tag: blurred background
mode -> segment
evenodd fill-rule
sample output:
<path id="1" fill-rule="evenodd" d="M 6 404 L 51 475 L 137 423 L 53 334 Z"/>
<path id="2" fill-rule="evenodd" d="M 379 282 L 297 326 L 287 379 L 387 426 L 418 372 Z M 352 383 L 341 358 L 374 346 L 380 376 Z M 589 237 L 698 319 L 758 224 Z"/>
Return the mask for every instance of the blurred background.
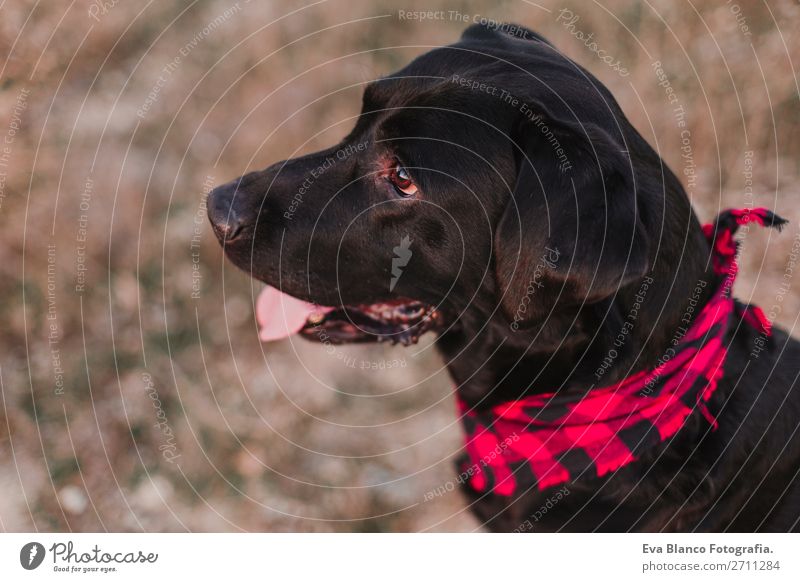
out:
<path id="1" fill-rule="evenodd" d="M 692 2 L 578 1 L 321 0 L 317 2 L 206 0 L 192 2 L 101 0 L 64 3 L 17 0 L 0 4 L 0 386 L 0 529 L 7 531 L 469 531 L 479 528 L 454 485 L 453 459 L 462 443 L 449 381 L 429 337 L 417 347 L 349 346 L 334 349 L 297 339 L 268 345 L 259 343 L 252 305 L 260 286 L 226 263 L 205 218 L 204 198 L 211 187 L 276 161 L 332 145 L 349 131 L 358 112 L 363 83 L 391 72 L 428 48 L 450 43 L 475 19 L 516 22 L 540 32 L 609 87 L 633 123 L 681 178 L 704 222 L 724 206 L 769 206 L 792 222 L 782 234 L 753 230 L 746 233 L 737 296 L 759 303 L 778 324 L 795 329 L 800 299 L 792 268 L 800 247 L 800 112 L 797 72 L 800 61 L 800 4 L 789 0 Z M 428 20 L 408 18 L 410 11 L 439 11 Z"/>

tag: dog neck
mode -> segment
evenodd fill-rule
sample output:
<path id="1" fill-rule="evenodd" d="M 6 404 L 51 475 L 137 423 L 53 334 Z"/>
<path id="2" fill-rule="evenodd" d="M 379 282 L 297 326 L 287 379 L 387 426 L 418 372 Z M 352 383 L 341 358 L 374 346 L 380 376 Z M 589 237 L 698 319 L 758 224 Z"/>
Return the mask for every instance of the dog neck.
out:
<path id="1" fill-rule="evenodd" d="M 680 335 L 710 298 L 718 282 L 709 260 L 710 247 L 697 220 L 692 220 L 687 232 L 678 234 L 673 241 L 666 241 L 651 271 L 646 277 L 623 288 L 612 298 L 580 308 L 564 308 L 525 329 L 512 329 L 507 319 L 490 303 L 462 316 L 456 329 L 444 334 L 438 342 L 463 400 L 476 408 L 489 407 L 527 395 L 555 390 L 586 391 L 594 387 L 611 384 L 637 372 L 654 366 L 676 336 Z M 694 250 L 681 259 L 679 251 L 685 246 Z"/>
<path id="2" fill-rule="evenodd" d="M 478 492 L 491 490 L 501 495 L 514 495 L 518 490 L 543 489 L 584 477 L 602 477 L 639 459 L 643 452 L 673 437 L 696 411 L 701 413 L 715 430 L 718 426 L 717 420 L 707 406 L 717 389 L 728 353 L 728 332 L 745 323 L 766 336 L 771 335 L 771 325 L 761 309 L 735 301 L 731 295 L 738 268 L 736 257 L 739 248 L 734 236 L 740 226 L 753 222 L 762 226 L 780 228 L 786 221 L 764 208 L 723 211 L 713 223 L 703 227 L 703 233 L 712 249 L 711 266 L 719 281 L 713 286 L 700 279 L 688 300 L 690 307 L 681 317 L 682 324 L 669 339 L 670 347 L 664 350 L 657 365 L 644 366 L 635 371 L 631 365 L 620 381 L 600 382 L 605 374 L 601 365 L 595 373 L 596 378 L 582 394 L 559 386 L 548 391 L 529 392 L 488 409 L 471 404 L 462 396 L 457 400 L 467 436 L 467 458 L 462 465 L 471 485 Z M 655 277 L 647 275 L 636 293 L 635 310 L 630 311 L 628 331 L 611 344 L 622 349 L 625 337 L 631 334 Z M 587 354 L 600 333 L 599 329 L 584 349 Z M 607 358 L 619 357 L 616 349 L 609 348 Z M 708 289 L 713 293 L 709 300 L 702 299 Z M 633 363 L 641 365 L 638 353 Z M 572 370 L 581 369 L 578 361 Z"/>

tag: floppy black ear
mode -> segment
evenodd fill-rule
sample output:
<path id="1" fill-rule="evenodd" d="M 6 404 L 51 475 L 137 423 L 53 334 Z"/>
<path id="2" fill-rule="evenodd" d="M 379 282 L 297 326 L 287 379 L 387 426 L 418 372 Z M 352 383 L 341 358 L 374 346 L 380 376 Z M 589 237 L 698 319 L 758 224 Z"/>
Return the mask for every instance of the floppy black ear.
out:
<path id="1" fill-rule="evenodd" d="M 596 303 L 614 294 L 619 288 L 643 277 L 649 269 L 648 246 L 632 177 L 631 160 L 603 129 L 594 124 L 565 122 L 554 118 L 542 107 L 524 121 L 515 140 L 521 149 L 516 182 L 512 197 L 499 221 L 495 234 L 495 267 L 503 311 L 515 326 L 522 327 L 546 316 L 556 307 Z"/>

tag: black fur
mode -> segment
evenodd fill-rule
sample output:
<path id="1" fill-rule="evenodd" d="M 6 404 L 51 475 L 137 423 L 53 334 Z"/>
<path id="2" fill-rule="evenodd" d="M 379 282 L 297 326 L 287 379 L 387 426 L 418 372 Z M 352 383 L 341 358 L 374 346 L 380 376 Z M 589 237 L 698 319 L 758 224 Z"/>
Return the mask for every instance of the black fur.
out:
<path id="1" fill-rule="evenodd" d="M 362 114 L 352 132 L 335 148 L 273 165 L 214 190 L 209 201 L 209 215 L 231 261 L 255 277 L 296 296 L 327 305 L 359 305 L 404 296 L 438 306 L 447 324 L 436 343 L 461 394 L 472 406 L 485 407 L 537 391 L 584 390 L 598 382 L 596 375 L 632 307 L 644 276 L 653 278 L 629 335 L 599 383 L 613 383 L 635 371 L 653 367 L 681 327 L 699 282 L 701 306 L 717 284 L 709 262 L 710 250 L 681 183 L 628 121 L 604 85 L 537 35 L 519 26 L 505 30 L 477 25 L 467 29 L 458 43 L 423 54 L 399 72 L 371 84 L 365 90 Z M 569 493 L 541 514 L 555 490 L 527 493 L 513 500 L 466 491 L 476 515 L 492 530 L 577 531 L 797 531 L 800 517 L 800 395 L 795 387 L 800 366 L 800 344 L 778 329 L 757 357 L 752 354 L 758 333 L 745 324 L 732 332 L 724 377 L 709 407 L 720 423 L 716 431 L 698 414 L 669 442 L 649 449 L 639 460 L 607 478 L 567 484 Z M 385 178 L 385 167 L 396 158 L 409 170 L 419 187 L 419 198 L 402 199 Z M 415 252 L 393 292 L 387 287 L 393 248 L 408 234 Z M 547 249 L 557 250 L 558 261 L 540 262 Z M 328 157 L 336 161 L 313 175 Z"/>

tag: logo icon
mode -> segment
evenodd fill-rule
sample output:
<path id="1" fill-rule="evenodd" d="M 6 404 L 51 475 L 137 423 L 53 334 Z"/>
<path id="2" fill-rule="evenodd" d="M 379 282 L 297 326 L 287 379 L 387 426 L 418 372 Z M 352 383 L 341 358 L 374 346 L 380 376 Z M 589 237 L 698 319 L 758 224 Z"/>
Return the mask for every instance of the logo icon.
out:
<path id="1" fill-rule="evenodd" d="M 40 566 L 45 557 L 45 549 L 43 545 L 37 542 L 29 542 L 23 546 L 20 552 L 20 562 L 23 568 L 27 570 L 33 570 Z"/>
<path id="2" fill-rule="evenodd" d="M 395 256 L 392 260 L 392 267 L 391 271 L 392 275 L 389 288 L 390 292 L 393 291 L 402 273 L 402 268 L 408 264 L 413 253 L 410 249 L 411 242 L 410 238 L 407 234 L 401 240 L 399 245 L 394 247 L 393 249 Z"/>

